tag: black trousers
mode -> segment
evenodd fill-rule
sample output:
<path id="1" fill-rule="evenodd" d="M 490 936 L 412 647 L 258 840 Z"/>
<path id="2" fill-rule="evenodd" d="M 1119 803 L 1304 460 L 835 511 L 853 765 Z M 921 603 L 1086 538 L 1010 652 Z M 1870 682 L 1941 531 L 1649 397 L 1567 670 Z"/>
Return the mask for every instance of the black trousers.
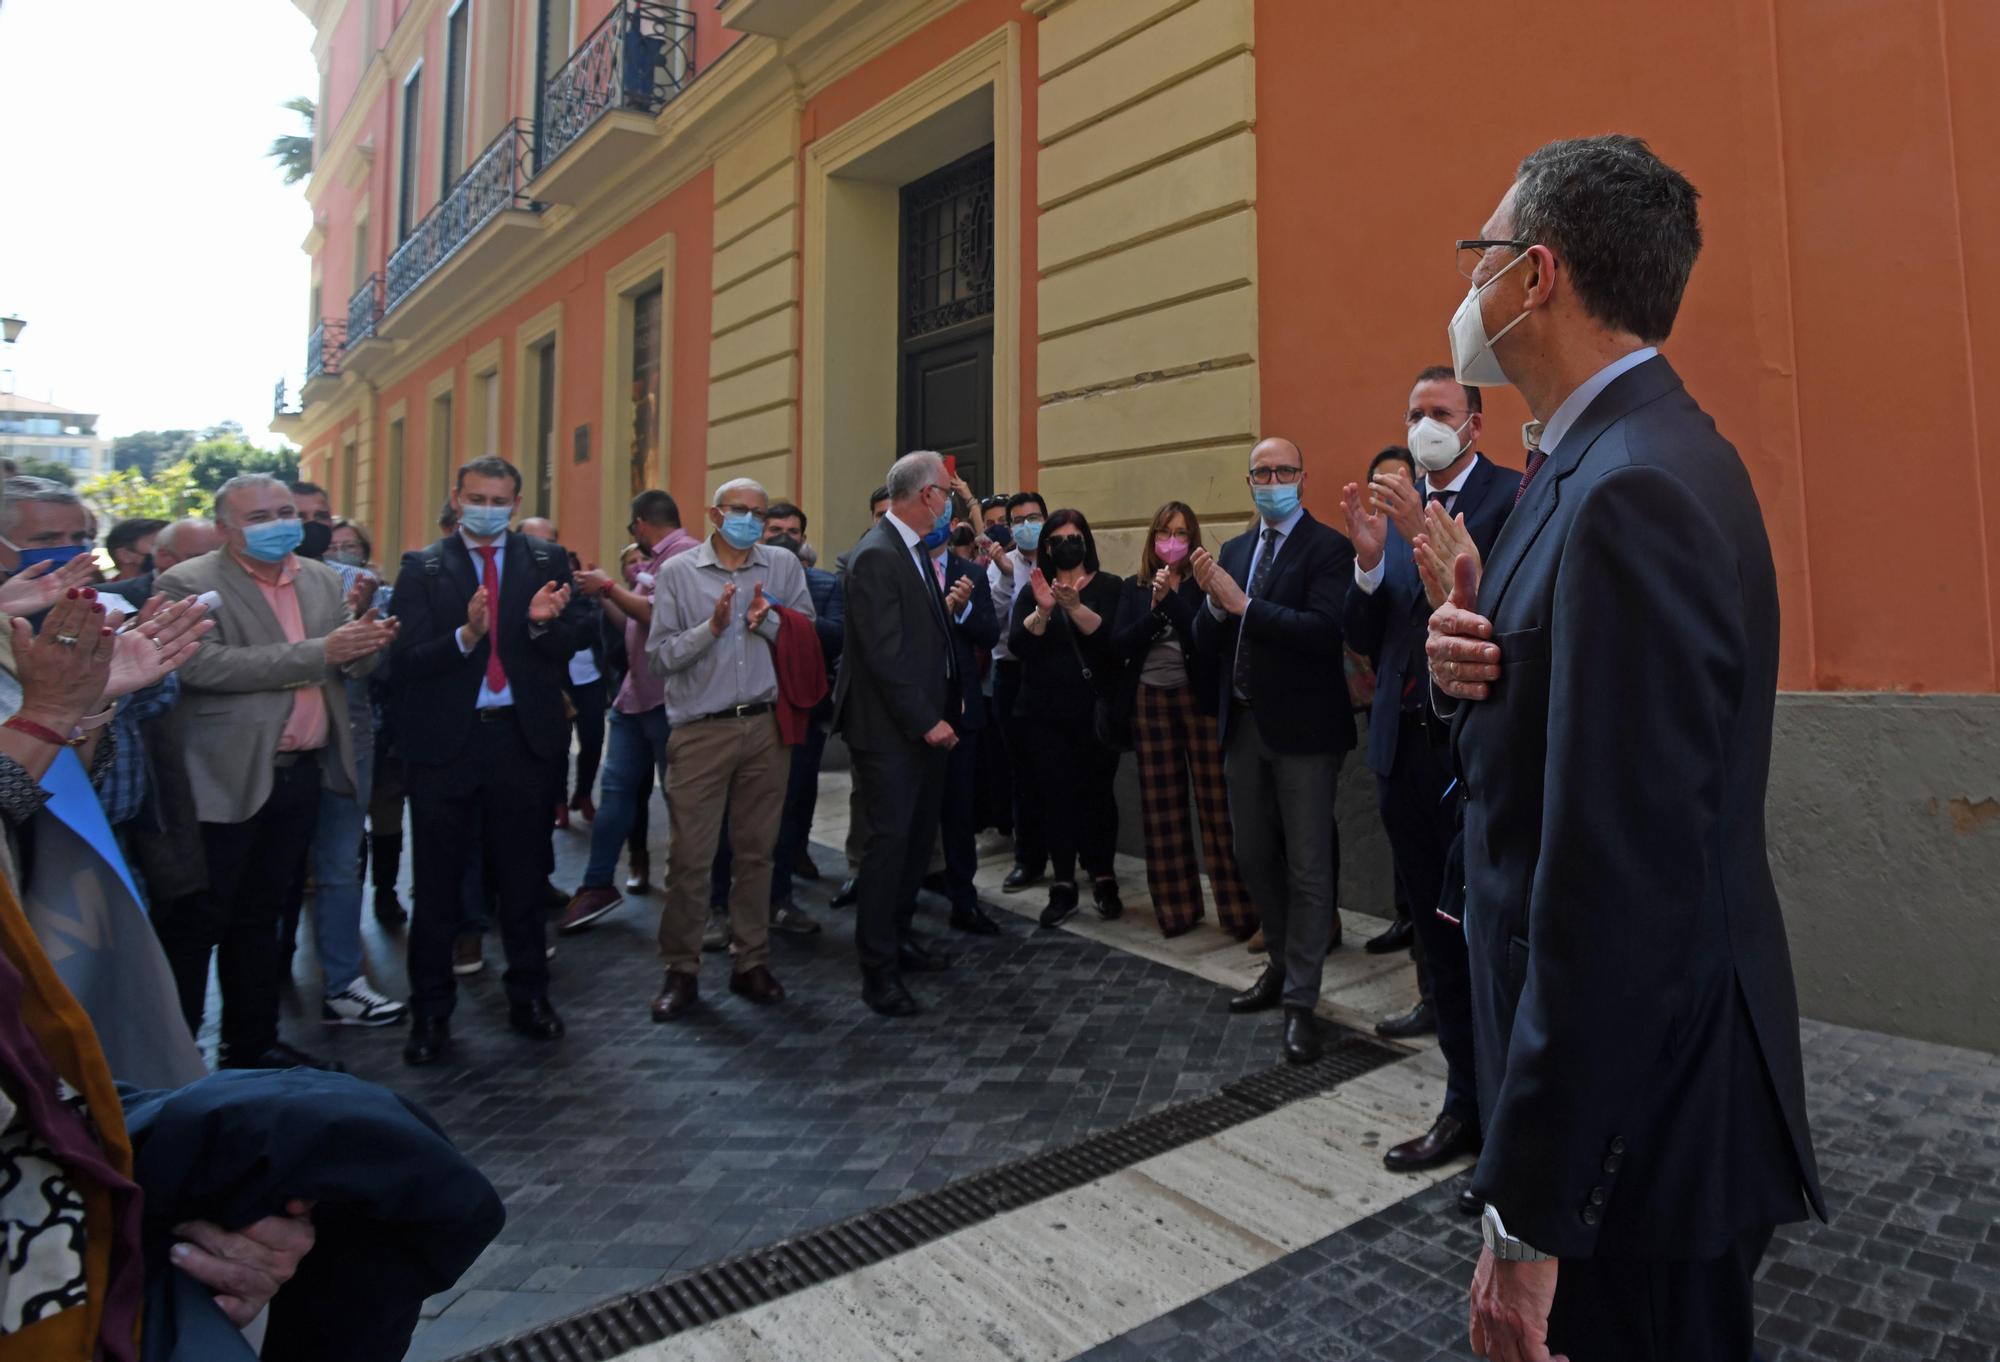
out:
<path id="1" fill-rule="evenodd" d="M 851 750 L 851 764 L 858 800 L 869 809 L 869 830 L 858 871 L 856 939 L 863 970 L 893 968 L 914 911 L 915 897 L 930 859 L 945 785 L 948 753 L 922 744 L 907 748 Z"/>
<path id="2" fill-rule="evenodd" d="M 451 949 L 463 922 L 468 863 L 475 841 L 485 859 L 486 881 L 497 889 L 496 912 L 507 964 L 502 983 L 511 1003 L 546 997 L 549 982 L 542 902 L 552 835 L 546 795 L 559 775 L 559 764 L 538 756 L 529 748 L 514 710 L 487 711 L 456 761 L 439 765 L 406 764 L 413 858 L 414 899 L 407 949 L 414 1016 L 448 1018 L 456 1002 Z"/>
<path id="3" fill-rule="evenodd" d="M 1401 726 L 1391 775 L 1378 778 L 1378 801 L 1401 886 L 1408 895 L 1423 988 L 1437 1017 L 1440 1048 L 1449 1066 L 1443 1113 L 1465 1122 L 1477 1122 L 1476 1072 L 1474 1065 L 1469 962 L 1462 926 L 1463 859 L 1459 845 L 1460 802 L 1445 795 L 1451 783 L 1442 748 L 1432 742 L 1427 730 L 1416 718 L 1407 718 Z M 1441 906 L 1453 921 L 1438 915 Z"/>
<path id="4" fill-rule="evenodd" d="M 982 743 L 989 731 L 985 728 L 961 732 L 959 744 L 951 750 L 947 762 L 941 817 L 941 841 L 946 864 L 946 886 L 954 909 L 967 910 L 977 907 L 977 894 L 972 881 L 977 869 L 976 835 L 979 824 L 978 813 Z"/>
<path id="5" fill-rule="evenodd" d="M 576 713 L 573 723 L 577 748 L 574 785 L 565 789 L 559 797 L 565 799 L 572 794 L 590 796 L 594 791 L 604 749 L 608 706 L 606 682 L 601 679 L 566 688 Z"/>
<path id="6" fill-rule="evenodd" d="M 1549 1323 L 1548 1350 L 1584 1362 L 1752 1362 L 1754 1334 L 1754 1277 L 1774 1228 L 1760 1225 L 1742 1233 L 1729 1253 L 1703 1262 L 1644 1262 L 1614 1259 L 1567 1259 L 1562 1262 Z"/>
<path id="7" fill-rule="evenodd" d="M 271 793 L 255 815 L 241 823 L 200 823 L 210 882 L 210 894 L 180 900 L 154 923 L 174 975 L 183 1013 L 192 1034 L 202 1025 L 211 953 L 215 954 L 222 999 L 221 1040 L 225 1055 L 255 1056 L 277 1042 L 283 964 L 278 931 L 285 897 L 314 839 L 323 772 L 318 754 L 302 754 L 294 763 L 275 769 Z"/>
<path id="8" fill-rule="evenodd" d="M 1098 744 L 1089 716 L 1074 719 L 1032 718 L 1024 721 L 1025 739 L 1032 754 L 1034 783 L 1040 785 L 1045 837 L 1053 881 L 1073 882 L 1078 861 L 1093 878 L 1113 875 L 1118 823 L 1114 784 L 1119 754 Z"/>
<path id="9" fill-rule="evenodd" d="M 1014 863 L 1038 873 L 1047 862 L 1048 850 L 1045 821 L 1044 792 L 1037 775 L 1030 721 L 1015 715 L 1021 686 L 1022 664 L 1016 660 L 996 661 L 994 708 L 1000 719 L 1013 780 L 1013 833 L 1015 841 Z"/>

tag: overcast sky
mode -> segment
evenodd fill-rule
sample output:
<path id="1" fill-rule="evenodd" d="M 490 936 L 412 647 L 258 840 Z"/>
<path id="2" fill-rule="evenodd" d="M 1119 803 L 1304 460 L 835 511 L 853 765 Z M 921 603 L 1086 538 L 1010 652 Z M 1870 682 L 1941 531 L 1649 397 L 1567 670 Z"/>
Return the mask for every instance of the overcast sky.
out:
<path id="1" fill-rule="evenodd" d="M 272 137 L 300 130 L 284 99 L 318 94 L 310 25 L 290 0 L 0 0 L 0 310 L 28 321 L 17 346 L 0 348 L 0 367 L 14 369 L 17 392 L 101 415 L 100 433 L 208 425 L 235 418 L 258 443 L 267 443 L 273 385 L 282 373 L 296 388 L 308 332 L 309 259 L 298 248 L 311 224 L 301 185 L 288 187 L 265 152 Z"/>

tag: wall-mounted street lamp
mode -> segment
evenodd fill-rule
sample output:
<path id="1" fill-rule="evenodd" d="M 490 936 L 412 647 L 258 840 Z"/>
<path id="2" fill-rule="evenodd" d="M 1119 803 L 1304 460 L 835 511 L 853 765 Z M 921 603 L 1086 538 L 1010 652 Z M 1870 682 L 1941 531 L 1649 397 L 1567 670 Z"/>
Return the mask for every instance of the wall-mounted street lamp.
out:
<path id="1" fill-rule="evenodd" d="M 26 324 L 25 320 L 15 315 L 0 317 L 0 338 L 10 345 L 15 343 Z"/>

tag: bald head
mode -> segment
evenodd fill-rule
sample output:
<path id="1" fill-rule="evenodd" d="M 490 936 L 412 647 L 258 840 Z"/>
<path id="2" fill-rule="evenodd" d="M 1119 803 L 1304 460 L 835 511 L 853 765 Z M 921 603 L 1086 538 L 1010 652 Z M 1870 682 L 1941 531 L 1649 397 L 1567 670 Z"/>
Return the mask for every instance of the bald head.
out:
<path id="1" fill-rule="evenodd" d="M 181 563 L 213 551 L 221 546 L 224 536 L 209 519 L 202 518 L 186 518 L 174 522 L 161 530 L 155 542 L 154 559 L 157 570 L 163 572 Z"/>
<path id="2" fill-rule="evenodd" d="M 521 534 L 555 543 L 560 543 L 557 527 L 550 519 L 543 517 L 530 517 L 521 521 L 519 527 Z"/>
<path id="3" fill-rule="evenodd" d="M 1298 507 L 1305 480 L 1303 455 L 1293 441 L 1280 437 L 1266 437 L 1252 448 L 1246 480 L 1260 514 L 1270 524 L 1280 524 Z"/>

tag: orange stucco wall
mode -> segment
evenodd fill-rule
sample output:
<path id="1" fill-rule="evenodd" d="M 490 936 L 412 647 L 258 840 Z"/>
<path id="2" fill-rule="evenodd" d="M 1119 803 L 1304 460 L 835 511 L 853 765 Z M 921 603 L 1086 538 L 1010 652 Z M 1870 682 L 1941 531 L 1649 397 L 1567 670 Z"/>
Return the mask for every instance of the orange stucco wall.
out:
<path id="1" fill-rule="evenodd" d="M 1256 10 L 1262 407 L 1265 430 L 1298 438 L 1315 468 L 1309 501 L 1320 514 L 1337 514 L 1338 486 L 1401 433 L 1400 413 L 1415 370 L 1448 359 L 1446 324 L 1466 287 L 1452 266 L 1451 240 L 1477 234 L 1523 154 L 1550 138 L 1613 130 L 1642 134 L 1702 190 L 1706 244 L 1667 353 L 1753 472 L 1778 562 L 1784 603 L 1783 684 L 1792 688 L 1992 691 L 2000 616 L 2000 258 L 1965 243 L 2000 214 L 2000 176 L 1992 173 L 2000 94 L 1985 76 L 2000 53 L 2000 7 L 1981 0 L 1704 0 L 1638 7 L 1616 0 L 1545 0 L 1531 15 L 1468 17 L 1446 0 L 1363 7 L 1260 0 Z M 1519 467 L 1522 406 L 1511 390 L 1488 393 L 1488 450 Z"/>

